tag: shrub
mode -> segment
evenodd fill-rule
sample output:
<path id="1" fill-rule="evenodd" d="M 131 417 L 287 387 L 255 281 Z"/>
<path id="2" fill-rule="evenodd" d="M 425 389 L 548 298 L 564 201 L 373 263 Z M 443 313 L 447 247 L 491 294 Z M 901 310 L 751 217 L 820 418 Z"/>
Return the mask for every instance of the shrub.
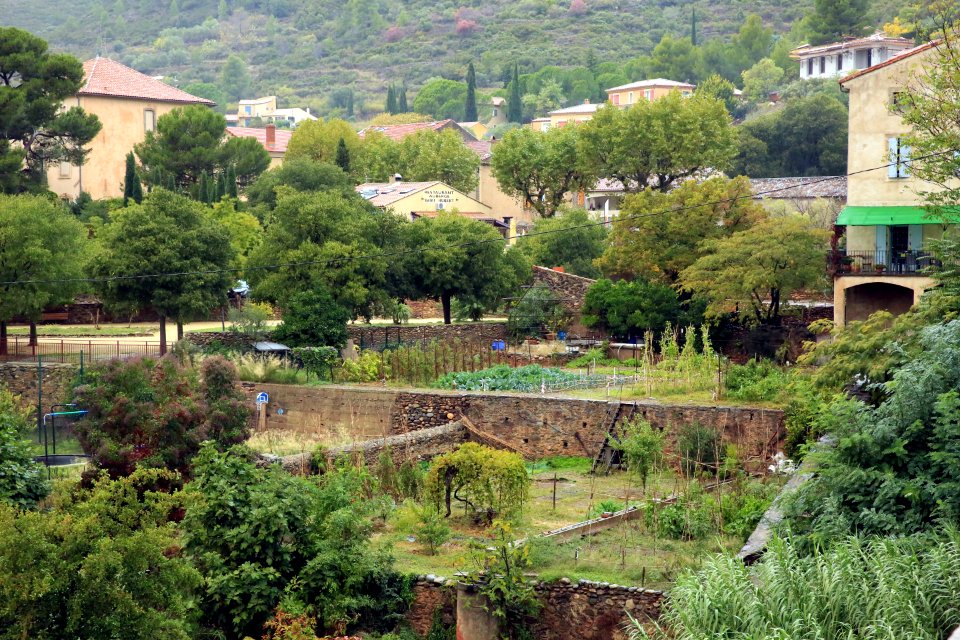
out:
<path id="1" fill-rule="evenodd" d="M 49 486 L 44 477 L 43 467 L 35 462 L 31 456 L 30 447 L 24 438 L 31 429 L 31 422 L 26 411 L 18 405 L 16 397 L 6 390 L 0 390 L 0 501 L 21 509 L 33 508 L 39 500 L 43 499 L 49 491 Z"/>
<path id="2" fill-rule="evenodd" d="M 267 303 L 246 302 L 241 308 L 231 308 L 228 313 L 228 318 L 231 323 L 230 332 L 239 333 L 254 339 L 260 339 L 268 333 L 267 321 L 273 316 L 273 308 Z"/>
<path id="3" fill-rule="evenodd" d="M 437 457 L 432 460 L 425 484 L 425 494 L 436 506 L 444 504 L 446 517 L 451 515 L 451 500 L 455 499 L 474 512 L 484 514 L 490 523 L 494 514 L 510 517 L 521 513 L 528 494 L 530 482 L 523 459 L 519 454 L 497 450 L 475 443 L 464 443 L 452 452 Z"/>
<path id="4" fill-rule="evenodd" d="M 557 331 L 563 328 L 571 319 L 570 312 L 561 305 L 557 295 L 543 284 L 537 284 L 527 290 L 521 298 L 508 313 L 507 330 L 511 338 L 518 341 L 528 337 L 539 337 L 543 331 Z"/>
<path id="5" fill-rule="evenodd" d="M 447 521 L 440 513 L 435 505 L 427 505 L 419 510 L 417 525 L 415 529 L 417 537 L 425 543 L 430 555 L 436 555 L 438 548 L 451 537 L 451 529 Z"/>
<path id="6" fill-rule="evenodd" d="M 622 424 L 623 437 L 615 445 L 623 454 L 628 470 L 640 477 L 644 494 L 646 489 L 649 474 L 660 470 L 663 464 L 663 458 L 664 436 L 661 430 L 654 429 L 648 421 L 641 419 L 637 419 Z"/>
<path id="7" fill-rule="evenodd" d="M 114 360 L 90 369 L 87 374 L 87 383 L 75 389 L 75 401 L 89 412 L 76 423 L 74 430 L 84 450 L 91 455 L 93 462 L 114 477 L 129 475 L 137 467 L 164 468 L 186 472 L 202 441 L 211 440 L 218 446 L 225 447 L 244 441 L 247 437 L 250 409 L 245 405 L 242 393 L 236 388 L 237 374 L 232 365 L 221 357 L 210 357 L 203 362 L 201 383 L 194 370 L 181 367 L 172 359 L 143 358 L 125 361 Z"/>
<path id="8" fill-rule="evenodd" d="M 674 289 L 665 285 L 637 280 L 631 282 L 602 279 L 592 285 L 587 292 L 584 303 L 582 320 L 585 326 L 598 328 L 619 337 L 642 335 L 645 331 L 662 332 L 669 323 L 679 323 L 682 318 L 682 311 L 678 296 Z"/>
<path id="9" fill-rule="evenodd" d="M 423 493 L 424 483 L 424 475 L 416 463 L 408 460 L 402 463 L 397 473 L 396 481 L 397 489 L 400 497 L 416 500 L 419 500 Z"/>
<path id="10" fill-rule="evenodd" d="M 310 379 L 308 371 L 297 368 L 283 359 L 272 356 L 262 355 L 246 354 L 244 355 L 236 355 L 232 359 L 236 366 L 239 379 L 250 382 L 262 382 L 280 384 L 306 384 Z"/>
<path id="11" fill-rule="evenodd" d="M 789 377 L 787 373 L 768 360 L 758 361 L 753 360 L 744 365 L 733 365 L 727 373 L 725 381 L 725 385 L 730 397 L 736 399 L 746 401 L 772 401 L 779 397 L 789 382 Z"/>
<path id="12" fill-rule="evenodd" d="M 356 359 L 344 359 L 335 375 L 337 381 L 356 383 L 372 382 L 380 380 L 385 374 L 382 365 L 381 354 L 375 351 L 366 350 L 359 353 Z"/>
<path id="13" fill-rule="evenodd" d="M 686 493 L 680 496 L 673 504 L 661 505 L 654 504 L 648 514 L 648 525 L 652 524 L 661 536 L 677 540 L 695 540 L 704 538 L 717 531 L 713 515 L 713 503 L 697 483 L 692 483 Z M 651 518 L 652 513 L 656 513 L 655 517 Z"/>
<path id="14" fill-rule="evenodd" d="M 291 346 L 333 346 L 342 349 L 347 339 L 346 323 L 350 320 L 350 312 L 336 303 L 328 291 L 324 289 L 314 289 L 295 294 L 289 301 L 282 315 L 282 324 L 274 331 L 274 338 Z"/>
<path id="15" fill-rule="evenodd" d="M 723 449 L 721 435 L 717 430 L 695 422 L 681 426 L 677 438 L 677 446 L 681 461 L 681 471 L 689 477 L 699 472 L 714 474 L 718 472 L 723 457 L 722 453 Z"/>
<path id="16" fill-rule="evenodd" d="M 293 350 L 294 356 L 302 363 L 304 370 L 320 379 L 327 377 L 332 379 L 334 366 L 341 357 L 337 348 L 329 346 L 322 346 L 320 347 L 298 347 Z"/>

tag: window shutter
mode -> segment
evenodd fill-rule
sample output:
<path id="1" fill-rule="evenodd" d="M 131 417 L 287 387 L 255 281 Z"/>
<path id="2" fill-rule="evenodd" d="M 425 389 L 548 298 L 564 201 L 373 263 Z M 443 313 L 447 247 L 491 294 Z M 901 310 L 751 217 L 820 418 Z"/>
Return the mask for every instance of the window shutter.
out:
<path id="1" fill-rule="evenodd" d="M 887 168 L 889 178 L 898 178 L 898 164 L 899 160 L 897 152 L 898 150 L 898 139 L 895 137 L 889 137 L 888 140 L 888 160 L 889 164 Z"/>
<path id="2" fill-rule="evenodd" d="M 911 147 L 908 145 L 901 145 L 899 148 L 899 161 L 900 163 L 898 167 L 900 177 L 906 177 L 910 175 L 909 167 L 910 163 Z"/>

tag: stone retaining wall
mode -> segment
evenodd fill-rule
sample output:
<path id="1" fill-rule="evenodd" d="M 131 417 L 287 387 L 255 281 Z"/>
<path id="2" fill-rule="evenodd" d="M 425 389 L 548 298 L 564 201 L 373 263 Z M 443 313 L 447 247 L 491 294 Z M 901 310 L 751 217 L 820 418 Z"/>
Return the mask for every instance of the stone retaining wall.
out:
<path id="1" fill-rule="evenodd" d="M 0 364 L 0 386 L 19 396 L 24 406 L 36 408 L 38 399 L 38 368 L 36 363 L 25 363 L 9 362 Z M 42 370 L 43 411 L 48 411 L 51 405 L 64 403 L 69 401 L 74 381 L 78 373 L 78 366 L 71 364 L 43 363 Z"/>
<path id="2" fill-rule="evenodd" d="M 507 336 L 506 323 L 470 322 L 446 325 L 440 324 L 416 325 L 383 325 L 379 326 L 347 325 L 348 336 L 358 347 L 382 349 L 386 344 L 413 342 L 423 342 L 435 340 L 447 342 L 457 340 L 474 343 L 478 342 L 486 344 L 496 340 L 505 340 Z"/>
<path id="3" fill-rule="evenodd" d="M 253 341 L 249 336 L 241 333 L 226 331 L 228 332 L 191 332 L 185 334 L 185 338 L 191 343 L 197 346 L 204 347 L 209 345 L 215 342 L 219 342 L 227 347 L 242 349 L 250 348 Z"/>

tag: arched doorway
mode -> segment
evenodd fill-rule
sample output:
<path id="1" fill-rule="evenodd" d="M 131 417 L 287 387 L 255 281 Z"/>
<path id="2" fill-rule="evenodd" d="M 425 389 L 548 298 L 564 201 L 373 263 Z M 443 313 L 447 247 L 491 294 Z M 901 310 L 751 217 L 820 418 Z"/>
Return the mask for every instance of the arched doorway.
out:
<path id="1" fill-rule="evenodd" d="M 845 294 L 846 300 L 844 314 L 846 322 L 865 320 L 873 313 L 883 310 L 888 311 L 894 315 L 899 315 L 907 311 L 914 303 L 915 291 L 911 288 L 890 283 L 874 282 L 861 284 L 847 288 Z"/>

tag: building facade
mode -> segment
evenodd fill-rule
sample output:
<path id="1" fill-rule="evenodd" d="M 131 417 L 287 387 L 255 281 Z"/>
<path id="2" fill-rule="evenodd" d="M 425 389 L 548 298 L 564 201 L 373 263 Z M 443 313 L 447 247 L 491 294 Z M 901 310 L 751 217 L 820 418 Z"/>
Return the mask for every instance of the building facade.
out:
<path id="1" fill-rule="evenodd" d="M 851 39 L 836 43 L 814 46 L 805 44 L 793 50 L 789 56 L 799 61 L 801 79 L 828 78 L 839 77 L 880 64 L 901 53 L 914 47 L 913 41 L 903 38 L 887 36 L 881 32 L 865 38 Z"/>
<path id="2" fill-rule="evenodd" d="M 834 253 L 834 285 L 835 321 L 839 326 L 849 321 L 866 319 L 874 311 L 885 310 L 898 314 L 908 310 L 934 282 L 922 272 L 934 259 L 928 249 L 932 240 L 942 237 L 947 226 L 928 215 L 921 194 L 935 187 L 912 176 L 910 169 L 910 149 L 902 139 L 910 130 L 893 108 L 898 94 L 923 71 L 923 66 L 937 53 L 934 43 L 929 43 L 909 50 L 844 78 L 840 85 L 849 95 L 849 132 L 847 202 L 836 223 L 844 229 L 845 246 Z"/>
<path id="3" fill-rule="evenodd" d="M 639 81 L 607 89 L 608 100 L 611 104 L 623 108 L 627 108 L 641 101 L 651 102 L 666 96 L 673 91 L 678 91 L 684 96 L 691 96 L 695 90 L 695 85 L 661 78 Z"/>
<path id="4" fill-rule="evenodd" d="M 133 147 L 144 140 L 147 132 L 154 130 L 158 118 L 176 108 L 191 104 L 214 106 L 213 102 L 187 93 L 108 58 L 99 57 L 83 63 L 85 82 L 76 95 L 65 101 L 65 107 L 81 106 L 86 112 L 97 115 L 102 125 L 101 130 L 87 147 L 90 152 L 82 167 L 65 162 L 46 169 L 49 189 L 65 199 L 74 199 L 83 191 L 95 199 L 122 197 L 126 157 Z"/>

